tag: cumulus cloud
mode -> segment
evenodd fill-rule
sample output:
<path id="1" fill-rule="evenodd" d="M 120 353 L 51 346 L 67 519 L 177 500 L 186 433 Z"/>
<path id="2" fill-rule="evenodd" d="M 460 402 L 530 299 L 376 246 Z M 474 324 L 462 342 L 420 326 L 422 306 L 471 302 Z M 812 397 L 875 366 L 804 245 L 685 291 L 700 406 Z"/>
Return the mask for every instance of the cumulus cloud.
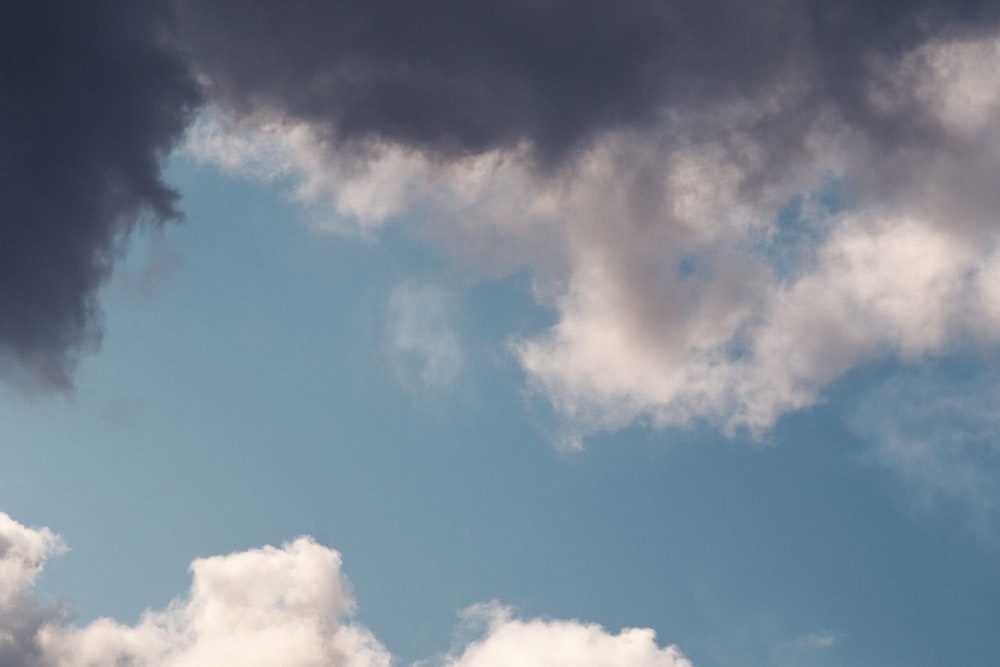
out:
<path id="1" fill-rule="evenodd" d="M 0 513 L 0 664 L 16 667 L 41 667 L 46 665 L 38 641 L 38 636 L 42 629 L 62 621 L 62 615 L 59 609 L 46 609 L 31 594 L 31 586 L 42 570 L 47 558 L 65 550 L 65 545 L 60 538 L 48 529 L 29 529 L 15 521 L 5 514 Z"/>
<path id="2" fill-rule="evenodd" d="M 0 173 L 0 309 L 0 374 L 26 389 L 68 388 L 76 357 L 99 340 L 96 293 L 110 271 L 124 236 L 138 223 L 159 223 L 178 216 L 174 193 L 161 181 L 159 164 L 186 127 L 201 96 L 185 64 L 172 45 L 170 12 L 164 4 L 112 2 L 88 5 L 42 2 L 4 3 L 0 10 Z"/>
<path id="3" fill-rule="evenodd" d="M 997 266 L 988 216 L 965 205 L 965 220 L 941 217 L 954 207 L 937 201 L 934 178 L 906 175 L 908 196 L 891 202 L 876 182 L 869 193 L 852 176 L 867 173 L 875 147 L 835 116 L 817 116 L 804 151 L 773 178 L 757 180 L 755 171 L 768 150 L 753 128 L 773 110 L 759 105 L 736 106 L 718 111 L 724 138 L 698 134 L 706 118 L 664 120 L 656 132 L 608 132 L 565 168 L 539 177 L 518 149 L 486 153 L 442 163 L 403 147 L 385 146 L 372 153 L 356 180 L 336 178 L 344 171 L 339 154 L 316 144 L 294 143 L 303 126 L 270 126 L 264 135 L 238 134 L 240 141 L 283 145 L 282 160 L 308 184 L 325 178 L 323 189 L 302 185 L 329 202 L 339 224 L 382 225 L 407 210 L 422 214 L 422 233 L 493 276 L 525 266 L 534 269 L 536 297 L 560 315 L 554 328 L 514 338 L 511 346 L 534 386 L 551 401 L 564 422 L 563 444 L 575 448 L 588 432 L 617 429 L 637 419 L 658 426 L 708 419 L 729 430 L 765 431 L 781 414 L 816 402 L 824 386 L 855 365 L 887 352 L 909 360 L 944 352 L 957 335 L 971 333 L 991 342 L 997 335 L 994 299 Z M 356 197 L 356 183 L 393 183 L 384 200 Z M 776 89 L 770 102 L 779 114 L 794 94 Z M 195 141 L 193 149 L 210 158 L 208 143 Z M 903 57 L 899 66 L 910 72 L 913 57 Z"/>
<path id="4" fill-rule="evenodd" d="M 512 618 L 510 609 L 494 602 L 474 606 L 464 612 L 466 621 L 477 621 L 485 625 L 487 629 L 483 637 L 470 643 L 456 654 L 447 656 L 442 662 L 443 667 L 499 667 L 515 664 L 527 667 L 541 667 L 549 665 L 573 665 L 581 667 L 598 667 L 606 665 L 625 665 L 641 667 L 691 667 L 691 663 L 684 657 L 676 646 L 658 647 L 655 640 L 655 633 L 649 629 L 626 628 L 617 634 L 611 634 L 599 625 L 568 621 L 535 619 L 523 621 Z"/>
<path id="5" fill-rule="evenodd" d="M 551 402 L 561 422 L 561 446 L 578 449 L 587 435 L 639 422 L 659 427 L 709 421 L 729 433 L 763 434 L 782 415 L 822 400 L 824 388 L 851 368 L 887 355 L 909 362 L 940 356 L 969 341 L 988 347 L 999 343 L 997 232 L 1000 100 L 996 95 L 997 15 L 990 3 L 896 2 L 890 9 L 865 3 L 730 3 L 720 12 L 700 2 L 592 4 L 562 5 L 513 2 L 480 14 L 445 3 L 415 15 L 374 2 L 362 9 L 262 4 L 238 16 L 228 2 L 184 4 L 182 32 L 216 108 L 190 137 L 189 151 L 232 170 L 286 179 L 319 226 L 370 233 L 387 224 L 415 224 L 420 235 L 491 278 L 527 267 L 534 278 L 534 297 L 557 314 L 557 323 L 542 332 L 512 332 L 510 346 L 535 390 Z M 590 67 L 597 52 L 608 66 Z"/>
<path id="6" fill-rule="evenodd" d="M 465 354 L 462 343 L 455 327 L 453 296 L 440 286 L 426 282 L 405 281 L 394 286 L 389 295 L 385 315 L 385 350 L 394 372 L 403 386 L 416 392 L 440 394 L 449 391 L 463 369 Z"/>
<path id="7" fill-rule="evenodd" d="M 44 610 L 30 591 L 47 557 L 64 549 L 59 538 L 47 529 L 28 528 L 0 512 L 0 662 L 9 667 L 103 667 L 111 664 L 137 667 L 267 667 L 388 667 L 394 663 L 391 655 L 362 625 L 350 620 L 354 604 L 338 553 L 304 536 L 283 545 L 194 560 L 191 566 L 193 582 L 187 596 L 173 601 L 165 610 L 146 612 L 136 626 L 125 626 L 105 617 L 85 626 L 72 625 L 58 610 Z M 575 621 L 515 620 L 507 609 L 489 603 L 466 613 L 482 618 L 488 626 L 483 636 L 455 654 L 441 658 L 442 664 L 457 667 L 490 667 L 494 665 L 628 665 L 632 667 L 691 667 L 676 647 L 658 648 L 652 630 L 628 629 L 612 635 L 599 626 Z"/>

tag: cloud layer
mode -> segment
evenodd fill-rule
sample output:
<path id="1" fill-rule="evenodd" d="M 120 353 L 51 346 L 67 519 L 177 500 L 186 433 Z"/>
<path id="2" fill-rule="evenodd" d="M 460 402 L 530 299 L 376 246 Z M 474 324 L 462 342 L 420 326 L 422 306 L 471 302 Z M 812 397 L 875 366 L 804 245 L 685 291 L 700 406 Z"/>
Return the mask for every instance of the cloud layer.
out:
<path id="1" fill-rule="evenodd" d="M 187 597 L 175 599 L 164 611 L 147 611 L 136 626 L 125 626 L 105 617 L 83 627 L 72 625 L 59 610 L 45 610 L 32 595 L 31 589 L 47 558 L 65 547 L 49 529 L 29 529 L 0 512 L 0 660 L 8 667 L 100 667 L 126 664 L 135 667 L 388 667 L 394 662 L 390 653 L 362 626 L 350 620 L 354 604 L 347 581 L 342 574 L 340 554 L 304 536 L 284 545 L 195 560 L 191 566 L 193 582 Z M 514 664 L 530 667 L 556 664 L 591 665 L 629 665 L 633 667 L 691 667 L 676 647 L 658 648 L 652 630 L 626 629 L 615 635 L 598 626 L 575 621 L 515 620 L 504 607 L 489 603 L 466 612 L 486 622 L 486 634 L 454 653 L 433 658 L 433 662 L 451 667 L 499 667 Z"/>

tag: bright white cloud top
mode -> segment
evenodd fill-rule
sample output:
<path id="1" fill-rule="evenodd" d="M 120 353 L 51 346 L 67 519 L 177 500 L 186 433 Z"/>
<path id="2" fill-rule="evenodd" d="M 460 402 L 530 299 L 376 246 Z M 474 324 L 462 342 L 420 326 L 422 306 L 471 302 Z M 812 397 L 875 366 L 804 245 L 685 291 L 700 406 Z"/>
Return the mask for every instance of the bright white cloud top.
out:
<path id="1" fill-rule="evenodd" d="M 366 628 L 350 620 L 355 606 L 349 584 L 341 571 L 341 555 L 305 536 L 283 545 L 194 560 L 190 567 L 194 579 L 187 597 L 175 599 L 165 610 L 146 612 L 136 626 L 126 626 L 105 618 L 82 627 L 71 624 L 58 609 L 46 609 L 33 597 L 32 588 L 48 557 L 65 550 L 61 539 L 47 528 L 30 529 L 0 512 L 0 662 L 7 667 L 103 667 L 122 664 L 141 667 L 387 667 L 394 664 L 392 656 Z M 477 606 L 465 613 L 487 623 L 486 633 L 456 653 L 423 662 L 457 667 L 499 667 L 514 664 L 535 667 L 551 665 L 659 667 L 692 667 L 675 646 L 658 647 L 652 630 L 626 629 L 615 635 L 596 625 L 543 619 L 523 621 L 512 618 L 510 610 L 495 604 Z"/>

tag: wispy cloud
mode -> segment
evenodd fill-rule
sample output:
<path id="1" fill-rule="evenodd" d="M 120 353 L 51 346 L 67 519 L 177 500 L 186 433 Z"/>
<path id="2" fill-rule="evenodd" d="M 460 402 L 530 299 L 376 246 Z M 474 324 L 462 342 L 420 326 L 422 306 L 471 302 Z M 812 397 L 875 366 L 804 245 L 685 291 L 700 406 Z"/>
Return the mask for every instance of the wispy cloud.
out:
<path id="1" fill-rule="evenodd" d="M 889 378 L 859 397 L 851 422 L 855 430 L 871 444 L 868 460 L 889 470 L 903 483 L 915 508 L 922 512 L 935 513 L 950 508 L 959 508 L 959 518 L 977 537 L 994 546 L 1000 546 L 1000 420 L 996 408 L 1000 395 L 1000 378 L 988 365 L 971 371 L 966 367 L 968 360 L 952 360 L 952 369 L 947 362 L 905 372 Z"/>
<path id="2" fill-rule="evenodd" d="M 818 649 L 826 649 L 831 648 L 839 642 L 844 637 L 839 633 L 827 630 L 819 632 L 812 633 L 801 639 L 801 643 L 806 646 Z"/>
<path id="3" fill-rule="evenodd" d="M 455 324 L 455 307 L 454 296 L 442 287 L 431 283 L 415 281 L 404 281 L 394 286 L 389 295 L 385 311 L 385 349 L 387 357 L 398 380 L 405 388 L 419 394 L 442 395 L 450 391 L 463 370 L 466 354 Z"/>

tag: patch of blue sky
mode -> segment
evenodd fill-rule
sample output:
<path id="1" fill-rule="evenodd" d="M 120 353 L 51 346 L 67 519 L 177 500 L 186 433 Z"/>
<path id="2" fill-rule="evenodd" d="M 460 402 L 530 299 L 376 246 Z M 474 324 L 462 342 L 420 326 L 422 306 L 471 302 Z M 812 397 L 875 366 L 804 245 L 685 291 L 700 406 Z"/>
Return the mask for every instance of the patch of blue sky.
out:
<path id="1" fill-rule="evenodd" d="M 810 268 L 814 253 L 831 231 L 830 220 L 850 207 L 850 195 L 844 181 L 832 173 L 825 175 L 819 187 L 808 193 L 794 197 L 777 215 L 774 233 L 758 243 L 754 251 L 765 259 L 780 280 L 793 280 Z"/>

